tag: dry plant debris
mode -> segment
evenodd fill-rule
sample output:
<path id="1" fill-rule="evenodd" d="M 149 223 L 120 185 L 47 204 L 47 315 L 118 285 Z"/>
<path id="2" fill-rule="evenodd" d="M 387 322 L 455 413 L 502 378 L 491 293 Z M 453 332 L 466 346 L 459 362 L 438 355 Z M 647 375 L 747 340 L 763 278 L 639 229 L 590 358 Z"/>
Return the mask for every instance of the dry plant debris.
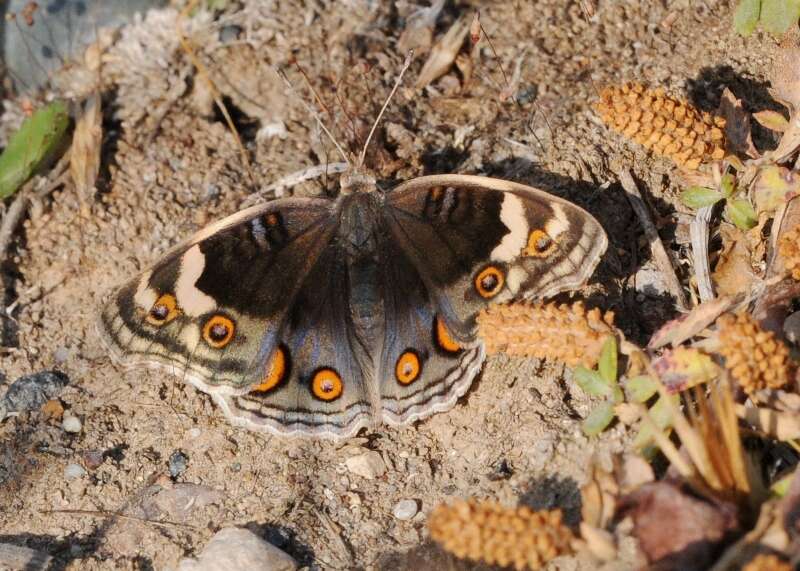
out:
<path id="1" fill-rule="evenodd" d="M 786 271 L 790 273 L 793 279 L 800 281 L 800 225 L 793 228 L 781 236 L 779 243 L 779 253 L 783 260 Z"/>
<path id="2" fill-rule="evenodd" d="M 431 537 L 447 551 L 460 558 L 522 570 L 528 569 L 533 570 L 540 569 L 549 561 L 557 556 L 572 553 L 573 532 L 563 524 L 561 510 L 534 511 L 527 507 L 508 508 L 492 501 L 480 501 L 470 499 L 457 501 L 449 505 L 439 505 L 431 514 L 428 522 Z"/>
<path id="3" fill-rule="evenodd" d="M 678 165 L 690 170 L 697 170 L 702 163 L 722 159 L 724 155 L 724 119 L 698 110 L 689 104 L 668 96 L 660 89 L 649 89 L 638 83 L 627 83 L 621 86 L 608 86 L 600 92 L 601 99 L 594 106 L 604 123 L 616 131 L 660 155 L 670 158 Z"/>
<path id="4" fill-rule="evenodd" d="M 741 388 L 749 395 L 766 388 L 775 389 L 784 388 L 790 382 L 790 360 L 788 348 L 769 331 L 763 330 L 751 315 L 744 313 L 734 315 L 729 314 L 723 315 L 718 322 L 720 327 L 719 334 L 720 347 L 719 352 L 725 359 L 725 365 Z"/>
<path id="5" fill-rule="evenodd" d="M 597 308 L 587 310 L 580 301 L 571 305 L 550 303 L 519 302 L 519 303 L 492 305 L 478 315 L 479 334 L 485 344 L 488 355 L 503 352 L 509 355 L 553 359 L 574 367 L 580 363 L 590 368 L 597 363 L 604 341 L 614 333 L 613 323 L 614 313 L 609 311 L 604 313 Z"/>
<path id="6" fill-rule="evenodd" d="M 792 567 L 790 563 L 781 557 L 774 554 L 762 554 L 757 555 L 743 567 L 742 571 L 792 571 Z"/>

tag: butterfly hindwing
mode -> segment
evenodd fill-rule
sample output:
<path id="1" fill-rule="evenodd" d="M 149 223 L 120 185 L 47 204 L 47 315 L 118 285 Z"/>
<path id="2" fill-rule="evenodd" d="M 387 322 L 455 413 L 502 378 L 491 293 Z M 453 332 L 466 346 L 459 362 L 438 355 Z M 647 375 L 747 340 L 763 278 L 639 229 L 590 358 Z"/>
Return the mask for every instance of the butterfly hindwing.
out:
<path id="1" fill-rule="evenodd" d="M 276 333 L 276 339 L 264 347 L 273 354 L 271 366 L 266 367 L 266 381 L 253 385 L 254 390 L 242 395 L 218 395 L 217 400 L 232 422 L 256 430 L 267 430 L 281 434 L 310 434 L 322 436 L 346 436 L 371 423 L 377 395 L 370 387 L 373 376 L 369 358 L 369 349 L 361 345 L 353 320 L 349 299 L 348 266 L 344 249 L 338 239 L 333 239 L 326 247 L 304 279 L 296 298 L 286 300 L 288 311 Z M 276 369 L 275 359 L 280 361 Z"/>

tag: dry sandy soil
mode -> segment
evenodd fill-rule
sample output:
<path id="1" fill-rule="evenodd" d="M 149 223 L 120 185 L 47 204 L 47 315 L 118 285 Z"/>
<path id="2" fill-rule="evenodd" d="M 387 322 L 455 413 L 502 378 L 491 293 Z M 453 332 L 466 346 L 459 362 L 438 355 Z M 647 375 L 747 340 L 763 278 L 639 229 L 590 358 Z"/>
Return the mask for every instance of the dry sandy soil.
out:
<path id="1" fill-rule="evenodd" d="M 604 461 L 630 443 L 631 432 L 619 424 L 593 440 L 582 435 L 580 423 L 593 404 L 571 381 L 571 373 L 560 365 L 500 356 L 490 358 L 472 389 L 452 410 L 405 428 L 380 428 L 339 443 L 271 437 L 231 428 L 207 396 L 169 376 L 144 370 L 125 371 L 109 361 L 93 328 L 107 291 L 155 260 L 159 254 L 209 221 L 237 211 L 253 192 L 298 169 L 338 159 L 305 110 L 284 92 L 270 65 L 284 67 L 304 94 L 304 79 L 289 63 L 294 56 L 331 110 L 333 129 L 348 143 L 349 113 L 358 132 L 367 128 L 403 63 L 397 44 L 412 6 L 407 2 L 289 0 L 233 3 L 215 18 L 200 15 L 184 23 L 201 60 L 229 103 L 251 161 L 247 168 L 203 81 L 175 38 L 176 11 L 168 8 L 127 29 L 107 53 L 104 68 L 105 139 L 99 192 L 83 206 L 70 182 L 33 207 L 4 270 L 12 279 L 5 303 L 17 302 L 0 347 L 0 391 L 22 375 L 55 368 L 70 377 L 60 402 L 83 423 L 79 434 L 70 434 L 40 411 L 24 413 L 0 423 L 0 541 L 27 545 L 52 553 L 58 569 L 173 569 L 182 557 L 199 552 L 218 528 L 245 525 L 292 555 L 310 569 L 470 568 L 442 554 L 427 540 L 426 514 L 441 501 L 468 496 L 495 498 L 506 504 L 564 508 L 568 523 L 579 521 L 579 488 L 592 455 Z M 774 40 L 758 33 L 744 40 L 731 30 L 731 7 L 726 1 L 584 1 L 583 5 L 567 0 L 448 1 L 433 31 L 440 38 L 458 16 L 478 8 L 497 55 L 483 42 L 468 82 L 457 69 L 419 93 L 405 86 L 389 109 L 372 163 L 382 177 L 396 180 L 438 172 L 483 174 L 520 181 L 573 200 L 592 212 L 607 229 L 612 245 L 590 284 L 574 296 L 614 313 L 627 336 L 641 342 L 674 311 L 654 280 L 648 247 L 613 170 L 630 167 L 641 182 L 667 242 L 685 268 L 685 240 L 669 164 L 623 142 L 604 128 L 590 107 L 600 86 L 638 78 L 713 111 L 726 85 L 754 111 L 771 105 L 764 78 Z M 368 450 L 378 451 L 386 466 L 385 473 L 371 480 L 348 471 L 345 460 Z M 621 558 L 605 569 L 629 569 L 641 564 L 623 527 Z M 421 511 L 408 522 L 393 517 L 393 507 L 402 499 L 415 499 Z M 597 569 L 589 560 L 561 557 L 549 569 Z M 303 194 L 331 193 L 321 178 L 286 191 Z M 172 478 L 167 465 L 177 451 L 188 457 L 187 470 Z M 5 131 L 19 119 L 19 101 L 9 101 L 3 121 Z M 501 101 L 503 65 L 519 102 Z M 413 85 L 425 54 L 413 62 L 405 85 Z M 83 465 L 85 476 L 65 478 L 66 465 Z"/>

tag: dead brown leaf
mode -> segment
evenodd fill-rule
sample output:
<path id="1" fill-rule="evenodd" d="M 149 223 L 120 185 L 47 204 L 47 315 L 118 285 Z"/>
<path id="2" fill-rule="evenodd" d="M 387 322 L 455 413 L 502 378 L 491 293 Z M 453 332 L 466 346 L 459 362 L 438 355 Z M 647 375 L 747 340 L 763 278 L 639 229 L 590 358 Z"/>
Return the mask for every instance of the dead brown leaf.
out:
<path id="1" fill-rule="evenodd" d="M 70 154 L 70 175 L 75 185 L 79 197 L 84 204 L 88 203 L 94 194 L 96 181 L 100 166 L 102 140 L 103 136 L 102 127 L 102 111 L 100 95 L 95 93 L 87 99 L 80 117 L 76 122 Z"/>
<path id="2" fill-rule="evenodd" d="M 752 256 L 747 237 L 743 231 L 730 224 L 721 224 L 720 231 L 723 242 L 723 248 L 712 276 L 718 293 L 722 296 L 734 296 L 739 293 L 749 291 L 756 277 L 751 264 Z"/>
<path id="3" fill-rule="evenodd" d="M 632 516 L 634 524 L 633 533 L 649 562 L 657 564 L 659 570 L 676 570 L 686 571 L 707 569 L 725 545 L 738 534 L 740 526 L 737 507 L 733 503 L 710 500 L 697 496 L 688 486 L 670 481 L 661 481 L 647 484 L 632 493 L 620 499 L 618 517 Z"/>
<path id="4" fill-rule="evenodd" d="M 423 67 L 415 84 L 416 89 L 422 89 L 446 73 L 452 66 L 459 52 L 470 29 L 471 18 L 462 16 L 455 22 L 444 36 L 433 47 L 426 62 Z"/>
<path id="5" fill-rule="evenodd" d="M 751 135 L 750 114 L 744 110 L 741 102 L 727 87 L 723 93 L 718 112 L 726 120 L 725 129 L 727 151 L 736 154 L 745 155 L 755 159 L 760 156 L 752 141 Z"/>
<path id="6" fill-rule="evenodd" d="M 722 296 L 700 304 L 694 308 L 688 313 L 668 322 L 663 326 L 651 337 L 648 348 L 655 349 L 668 345 L 676 346 L 699 333 L 715 321 L 719 316 L 730 308 L 734 302 L 734 298 L 729 296 Z"/>
<path id="7" fill-rule="evenodd" d="M 403 53 L 413 50 L 419 54 L 427 53 L 433 42 L 433 31 L 439 15 L 445 4 L 445 0 L 436 0 L 428 7 L 419 9 L 415 11 L 406 18 L 406 23 L 405 28 L 401 34 L 397 44 L 398 50 Z"/>

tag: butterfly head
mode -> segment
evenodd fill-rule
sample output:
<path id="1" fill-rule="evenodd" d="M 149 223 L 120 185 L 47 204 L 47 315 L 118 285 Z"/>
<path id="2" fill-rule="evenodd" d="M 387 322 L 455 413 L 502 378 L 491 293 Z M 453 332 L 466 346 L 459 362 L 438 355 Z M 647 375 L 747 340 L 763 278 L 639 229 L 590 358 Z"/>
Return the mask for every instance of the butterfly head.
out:
<path id="1" fill-rule="evenodd" d="M 351 170 L 343 174 L 340 178 L 340 194 L 345 195 L 357 193 L 362 193 L 371 192 L 376 190 L 376 179 L 372 175 L 360 170 Z"/>

